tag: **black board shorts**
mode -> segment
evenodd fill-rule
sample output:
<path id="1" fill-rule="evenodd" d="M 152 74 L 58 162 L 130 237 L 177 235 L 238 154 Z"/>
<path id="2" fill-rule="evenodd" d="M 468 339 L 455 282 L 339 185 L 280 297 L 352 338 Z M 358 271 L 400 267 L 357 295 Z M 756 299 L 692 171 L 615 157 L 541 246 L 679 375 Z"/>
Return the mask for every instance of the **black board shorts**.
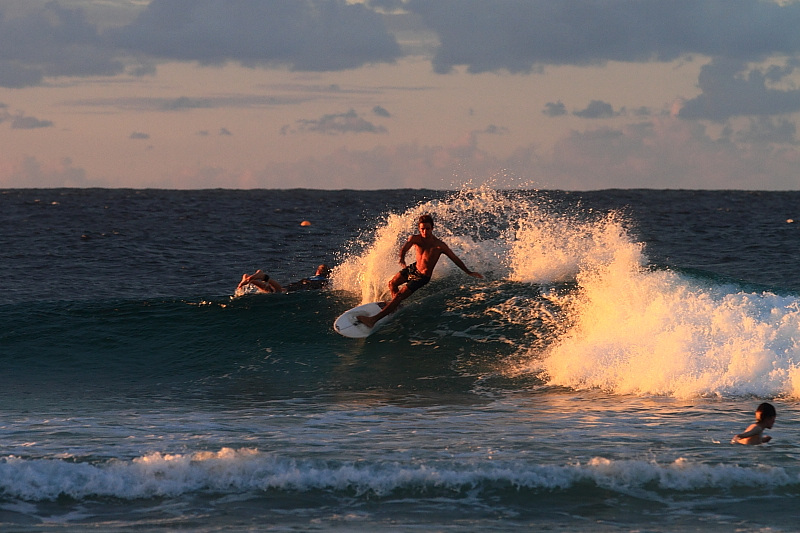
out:
<path id="1" fill-rule="evenodd" d="M 406 287 L 413 292 L 427 284 L 431 280 L 430 276 L 426 276 L 419 273 L 416 267 L 416 263 L 412 263 L 400 271 L 406 277 Z"/>

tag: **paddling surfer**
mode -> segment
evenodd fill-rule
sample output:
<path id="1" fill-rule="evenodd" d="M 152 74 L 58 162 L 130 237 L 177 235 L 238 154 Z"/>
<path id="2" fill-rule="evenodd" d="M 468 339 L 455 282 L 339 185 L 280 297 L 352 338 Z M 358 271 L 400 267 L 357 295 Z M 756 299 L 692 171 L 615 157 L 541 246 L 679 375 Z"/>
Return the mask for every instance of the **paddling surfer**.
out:
<path id="1" fill-rule="evenodd" d="M 268 293 L 278 293 L 284 291 L 283 287 L 276 281 L 260 269 L 258 269 L 254 274 L 243 274 L 241 281 L 237 287 L 237 291 L 243 290 L 247 285 L 251 285 L 257 288 L 259 292 Z"/>
<path id="2" fill-rule="evenodd" d="M 462 270 L 469 275 L 476 278 L 483 278 L 482 274 L 470 270 L 443 241 L 433 234 L 433 218 L 427 214 L 419 217 L 418 222 L 419 233 L 410 236 L 399 252 L 399 262 L 403 268 L 388 282 L 392 298 L 378 314 L 370 316 L 360 315 L 355 318 L 369 327 L 374 327 L 376 322 L 393 312 L 403 300 L 430 281 L 434 268 L 442 254 L 446 255 Z M 415 250 L 416 262 L 406 266 L 405 258 L 407 253 L 413 246 Z"/>
<path id="3" fill-rule="evenodd" d="M 326 264 L 320 264 L 317 268 L 314 275 L 289 284 L 285 288 L 286 292 L 304 291 L 308 290 L 323 289 L 329 285 L 331 270 Z"/>

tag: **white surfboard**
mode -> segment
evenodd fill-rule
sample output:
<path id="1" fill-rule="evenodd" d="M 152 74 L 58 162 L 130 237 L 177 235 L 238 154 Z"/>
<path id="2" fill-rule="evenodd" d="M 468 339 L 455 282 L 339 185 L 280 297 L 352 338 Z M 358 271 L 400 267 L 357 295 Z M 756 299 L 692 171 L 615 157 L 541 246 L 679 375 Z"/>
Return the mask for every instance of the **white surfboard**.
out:
<path id="1" fill-rule="evenodd" d="M 346 337 L 355 338 L 365 338 L 379 329 L 389 321 L 392 315 L 387 316 L 378 321 L 375 326 L 371 328 L 357 320 L 355 316 L 362 315 L 366 315 L 371 316 L 377 314 L 385 306 L 385 302 L 370 302 L 372 303 L 363 304 L 348 310 L 338 317 L 334 323 L 334 328 L 336 332 Z"/>

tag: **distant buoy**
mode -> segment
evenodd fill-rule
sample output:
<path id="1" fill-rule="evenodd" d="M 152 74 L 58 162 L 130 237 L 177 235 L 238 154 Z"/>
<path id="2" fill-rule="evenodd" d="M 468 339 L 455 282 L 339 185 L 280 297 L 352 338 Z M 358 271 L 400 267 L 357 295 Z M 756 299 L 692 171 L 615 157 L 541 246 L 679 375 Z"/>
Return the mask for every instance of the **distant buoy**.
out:
<path id="1" fill-rule="evenodd" d="M 303 220 L 300 225 L 303 226 L 311 226 L 311 222 L 307 220 Z"/>
<path id="2" fill-rule="evenodd" d="M 792 223 L 794 222 L 794 219 L 790 219 L 792 218 L 788 219 L 787 218 L 786 222 L 791 224 Z"/>

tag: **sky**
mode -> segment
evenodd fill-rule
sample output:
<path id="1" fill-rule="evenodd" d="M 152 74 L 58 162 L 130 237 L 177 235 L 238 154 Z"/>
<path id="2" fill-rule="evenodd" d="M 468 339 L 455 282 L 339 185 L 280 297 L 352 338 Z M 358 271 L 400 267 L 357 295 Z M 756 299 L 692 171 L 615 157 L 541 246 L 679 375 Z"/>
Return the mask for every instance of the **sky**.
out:
<path id="1" fill-rule="evenodd" d="M 792 190 L 800 188 L 800 146 L 796 129 L 800 111 L 800 1 L 735 0 L 0 0 L 0 187 L 118 187 L 180 189 L 257 188 L 379 189 L 394 188 L 458 189 L 467 186 L 584 190 L 615 188 Z"/>

